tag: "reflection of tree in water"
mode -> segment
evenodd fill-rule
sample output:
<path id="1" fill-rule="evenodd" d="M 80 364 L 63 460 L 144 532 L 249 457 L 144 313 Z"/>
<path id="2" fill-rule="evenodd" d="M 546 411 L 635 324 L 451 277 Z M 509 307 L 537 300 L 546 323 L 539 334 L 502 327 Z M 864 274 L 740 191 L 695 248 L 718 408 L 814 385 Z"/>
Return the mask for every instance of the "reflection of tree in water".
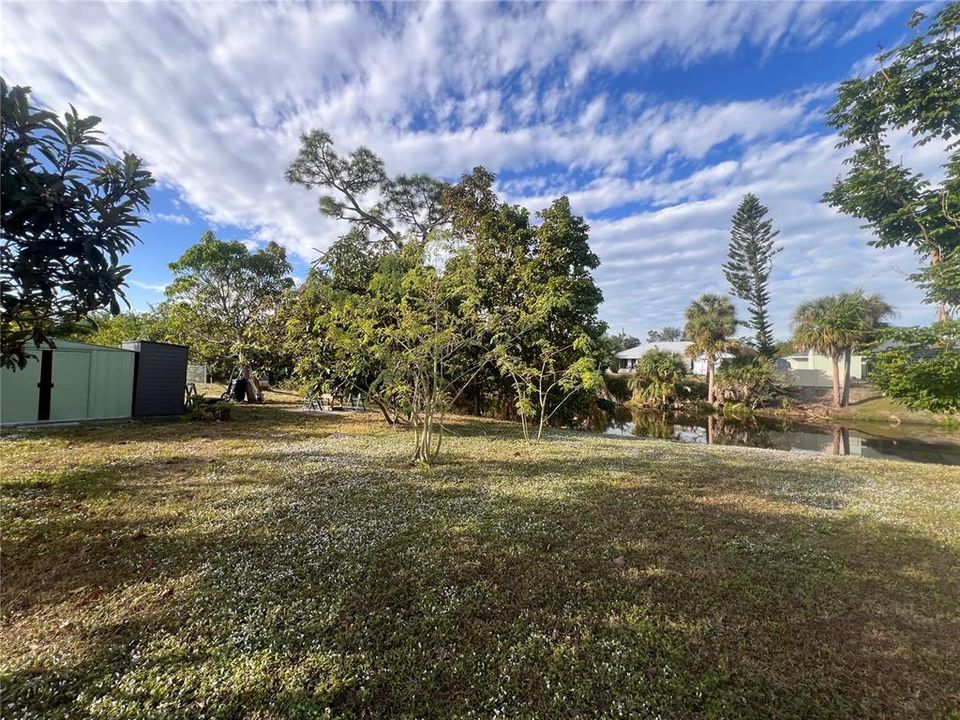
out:
<path id="1" fill-rule="evenodd" d="M 751 446 L 761 448 L 774 448 L 769 428 L 755 417 L 733 418 L 720 415 L 709 415 L 706 419 L 708 444 L 743 446 Z"/>
<path id="2" fill-rule="evenodd" d="M 677 422 L 677 418 L 669 413 L 634 412 L 632 418 L 634 425 L 634 434 L 640 436 L 661 439 L 675 439 L 674 427 Z"/>
<path id="3" fill-rule="evenodd" d="M 848 429 L 840 426 L 834 426 L 831 428 L 832 442 L 832 455 L 850 455 L 850 437 Z"/>

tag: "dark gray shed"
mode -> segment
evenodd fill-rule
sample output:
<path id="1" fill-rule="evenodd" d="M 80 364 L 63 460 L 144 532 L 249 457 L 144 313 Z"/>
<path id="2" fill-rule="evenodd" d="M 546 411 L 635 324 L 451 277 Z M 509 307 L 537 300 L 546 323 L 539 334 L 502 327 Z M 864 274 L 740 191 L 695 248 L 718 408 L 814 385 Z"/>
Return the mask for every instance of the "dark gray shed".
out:
<path id="1" fill-rule="evenodd" d="M 134 374 L 133 406 L 132 411 L 134 416 L 171 415 L 183 413 L 187 370 L 188 348 L 184 346 L 143 340 L 122 342 L 122 348 L 137 352 Z"/>

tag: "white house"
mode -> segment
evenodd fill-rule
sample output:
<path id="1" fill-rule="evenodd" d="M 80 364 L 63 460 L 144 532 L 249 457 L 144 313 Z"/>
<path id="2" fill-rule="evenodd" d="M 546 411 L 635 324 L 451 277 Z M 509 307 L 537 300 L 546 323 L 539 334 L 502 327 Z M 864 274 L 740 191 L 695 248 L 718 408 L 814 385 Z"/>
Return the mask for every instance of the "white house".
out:
<path id="1" fill-rule="evenodd" d="M 618 373 L 629 373 L 635 371 L 638 360 L 647 352 L 654 349 L 677 354 L 683 359 L 689 372 L 696 375 L 705 376 L 707 372 L 707 364 L 706 357 L 702 355 L 692 358 L 688 357 L 684 352 L 691 343 L 688 341 L 661 341 L 645 343 L 619 352 L 614 355 L 619 361 Z M 719 363 L 734 356 L 728 354 L 722 354 L 719 358 Z"/>
<path id="2" fill-rule="evenodd" d="M 789 371 L 790 379 L 793 385 L 805 387 L 832 387 L 831 362 L 829 357 L 811 350 L 805 353 L 798 353 L 785 356 L 778 361 L 778 365 L 782 370 Z M 854 354 L 851 358 L 851 378 L 855 380 L 865 380 L 865 363 L 862 355 Z M 841 359 L 840 368 L 841 377 L 844 372 L 843 363 Z"/>

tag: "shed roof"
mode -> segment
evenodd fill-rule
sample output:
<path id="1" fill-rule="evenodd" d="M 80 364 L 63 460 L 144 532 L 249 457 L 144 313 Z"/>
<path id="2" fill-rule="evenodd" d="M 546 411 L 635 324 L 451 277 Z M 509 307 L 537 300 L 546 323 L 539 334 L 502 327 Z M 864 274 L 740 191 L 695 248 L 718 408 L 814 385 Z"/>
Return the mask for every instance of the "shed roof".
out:
<path id="1" fill-rule="evenodd" d="M 80 341 L 57 338 L 48 338 L 53 342 L 55 347 L 51 348 L 44 344 L 35 346 L 35 350 L 43 350 L 47 349 L 64 350 L 111 351 L 125 353 L 131 351 L 116 347 L 84 342 Z"/>

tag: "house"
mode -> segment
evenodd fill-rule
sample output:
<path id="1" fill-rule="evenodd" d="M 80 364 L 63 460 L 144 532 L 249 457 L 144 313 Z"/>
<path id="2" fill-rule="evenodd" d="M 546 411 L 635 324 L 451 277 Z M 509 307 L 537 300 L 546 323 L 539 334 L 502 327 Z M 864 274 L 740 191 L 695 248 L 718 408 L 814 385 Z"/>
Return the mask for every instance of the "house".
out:
<path id="1" fill-rule="evenodd" d="M 798 353 L 785 356 L 778 361 L 778 368 L 789 373 L 791 384 L 802 387 L 832 387 L 831 359 L 827 356 L 811 350 L 805 353 Z M 851 378 L 860 381 L 864 380 L 866 376 L 866 364 L 862 355 L 854 354 L 851 358 Z M 841 378 L 844 372 L 843 361 L 840 365 Z"/>
<path id="2" fill-rule="evenodd" d="M 689 357 L 684 353 L 691 343 L 687 341 L 660 341 L 645 343 L 619 352 L 615 354 L 619 364 L 617 372 L 624 373 L 634 372 L 640 358 L 647 352 L 654 349 L 677 354 L 682 358 L 689 372 L 696 375 L 705 376 L 707 372 L 707 361 L 705 356 L 701 355 L 694 358 Z M 734 357 L 729 354 L 721 354 L 719 362 Z"/>

